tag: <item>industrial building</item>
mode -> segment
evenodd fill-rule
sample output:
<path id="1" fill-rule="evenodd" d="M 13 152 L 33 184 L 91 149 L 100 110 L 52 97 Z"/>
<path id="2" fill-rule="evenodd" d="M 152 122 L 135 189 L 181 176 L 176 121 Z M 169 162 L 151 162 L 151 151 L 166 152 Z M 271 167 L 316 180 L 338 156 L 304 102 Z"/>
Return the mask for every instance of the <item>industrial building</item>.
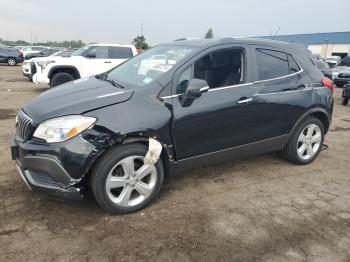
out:
<path id="1" fill-rule="evenodd" d="M 321 55 L 323 57 L 338 56 L 343 57 L 350 54 L 350 31 L 345 32 L 339 32 L 319 33 L 303 34 L 287 35 L 265 36 L 259 36 L 259 38 L 272 39 L 282 41 L 298 43 L 306 45 L 312 53 Z"/>

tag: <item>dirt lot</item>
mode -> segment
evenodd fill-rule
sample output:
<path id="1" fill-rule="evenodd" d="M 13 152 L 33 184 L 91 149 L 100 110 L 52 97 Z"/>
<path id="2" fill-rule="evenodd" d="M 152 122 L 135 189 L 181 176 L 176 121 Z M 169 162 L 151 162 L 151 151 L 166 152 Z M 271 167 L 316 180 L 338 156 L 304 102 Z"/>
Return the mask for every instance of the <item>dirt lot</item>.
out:
<path id="1" fill-rule="evenodd" d="M 26 101 L 44 91 L 45 87 L 40 88 L 21 75 L 21 67 L 0 66 L 0 257 L 0 261 L 268 261 L 350 261 L 350 106 L 340 106 L 340 89 L 336 90 L 335 110 L 332 127 L 325 141 L 329 148 L 321 153 L 317 160 L 307 166 L 296 166 L 284 161 L 275 154 L 270 154 L 191 171 L 181 174 L 168 183 L 155 203 L 140 212 L 129 215 L 109 215 L 99 208 L 93 200 L 80 203 L 63 202 L 29 191 L 21 180 L 13 163 L 10 159 L 9 143 L 14 130 L 14 115 Z"/>

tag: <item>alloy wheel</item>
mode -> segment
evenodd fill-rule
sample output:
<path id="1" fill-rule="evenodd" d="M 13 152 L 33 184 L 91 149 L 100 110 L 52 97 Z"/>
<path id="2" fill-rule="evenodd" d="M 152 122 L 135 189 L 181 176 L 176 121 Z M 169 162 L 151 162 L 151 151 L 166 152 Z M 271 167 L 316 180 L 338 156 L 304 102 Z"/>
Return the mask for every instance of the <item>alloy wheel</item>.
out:
<path id="1" fill-rule="evenodd" d="M 143 162 L 144 156 L 131 156 L 125 158 L 120 161 L 112 168 L 107 177 L 106 184 L 106 192 L 110 200 L 116 205 L 124 207 L 129 207 L 137 205 L 141 203 L 149 196 L 150 196 L 154 189 L 157 181 L 157 170 L 155 165 L 148 165 Z"/>
<path id="2" fill-rule="evenodd" d="M 300 134 L 298 139 L 297 146 L 297 152 L 299 157 L 304 160 L 308 160 L 312 158 L 317 152 L 319 149 L 321 145 L 322 138 L 322 134 L 320 129 L 318 125 L 313 124 L 309 124 L 311 125 L 306 126 Z"/>
<path id="3" fill-rule="evenodd" d="M 13 59 L 9 59 L 8 62 L 8 63 L 10 66 L 14 66 L 16 63 L 17 62 Z"/>

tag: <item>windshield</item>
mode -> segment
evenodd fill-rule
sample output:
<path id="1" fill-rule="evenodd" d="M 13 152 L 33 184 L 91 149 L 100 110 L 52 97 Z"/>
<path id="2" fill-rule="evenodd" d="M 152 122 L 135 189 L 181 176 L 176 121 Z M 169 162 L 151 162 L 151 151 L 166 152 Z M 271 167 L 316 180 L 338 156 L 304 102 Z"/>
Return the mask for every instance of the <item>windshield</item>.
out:
<path id="1" fill-rule="evenodd" d="M 123 85 L 128 84 L 136 86 L 143 86 L 152 82 L 158 79 L 182 60 L 187 56 L 189 56 L 197 47 L 161 45 L 153 48 L 140 54 L 117 67 L 108 73 L 108 78 L 113 80 L 118 83 L 119 82 Z"/>

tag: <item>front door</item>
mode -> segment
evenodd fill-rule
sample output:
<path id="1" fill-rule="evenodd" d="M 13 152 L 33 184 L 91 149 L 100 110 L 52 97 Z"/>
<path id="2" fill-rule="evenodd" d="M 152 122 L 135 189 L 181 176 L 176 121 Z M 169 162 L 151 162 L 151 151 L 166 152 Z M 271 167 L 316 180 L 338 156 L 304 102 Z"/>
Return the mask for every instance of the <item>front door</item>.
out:
<path id="1" fill-rule="evenodd" d="M 250 49 L 239 46 L 226 46 L 220 48 L 216 47 L 201 54 L 194 58 L 177 71 L 175 75 L 173 89 L 173 110 L 174 114 L 173 123 L 173 133 L 175 144 L 177 159 L 181 160 L 250 143 L 256 140 L 258 130 L 255 124 L 256 120 L 253 114 L 255 89 L 252 80 L 250 60 Z M 186 88 L 187 81 L 192 78 L 202 79 L 207 81 L 210 88 L 208 92 L 204 93 L 198 98 L 188 107 L 183 107 L 181 103 L 181 98 Z"/>
<path id="2" fill-rule="evenodd" d="M 107 71 L 113 67 L 113 59 L 108 58 L 108 46 L 95 46 L 90 48 L 87 52 L 87 54 L 94 54 L 96 55 L 93 57 L 86 56 L 84 59 L 86 60 L 82 62 L 83 75 L 84 77 L 89 76 L 95 75 L 106 72 Z"/>

